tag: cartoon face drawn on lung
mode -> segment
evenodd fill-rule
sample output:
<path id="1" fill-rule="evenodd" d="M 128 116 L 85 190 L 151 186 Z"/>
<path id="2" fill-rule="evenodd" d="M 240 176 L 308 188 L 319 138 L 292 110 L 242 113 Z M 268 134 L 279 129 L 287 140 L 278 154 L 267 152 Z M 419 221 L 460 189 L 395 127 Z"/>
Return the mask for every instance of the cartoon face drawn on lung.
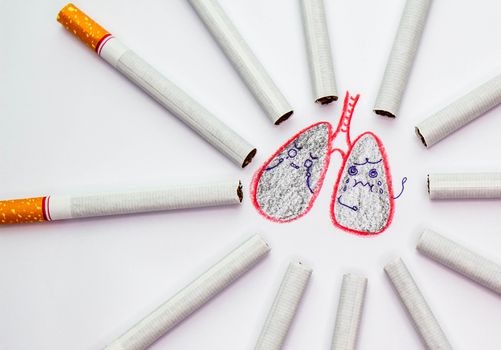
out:
<path id="1" fill-rule="evenodd" d="M 331 219 L 335 226 L 345 231 L 362 235 L 373 235 L 383 232 L 390 224 L 393 216 L 394 200 L 402 194 L 407 177 L 402 179 L 402 189 L 398 196 L 394 198 L 390 171 L 385 151 L 382 143 L 376 135 L 371 132 L 364 132 L 352 143 L 350 135 L 350 128 L 353 112 L 360 95 L 352 96 L 346 93 L 343 110 L 337 129 L 333 133 L 331 124 L 327 122 L 320 122 L 304 129 L 289 140 L 255 173 L 251 186 L 251 196 L 255 207 L 261 215 L 272 221 L 287 222 L 300 218 L 310 210 L 321 189 L 329 164 L 332 153 L 339 152 L 343 160 L 343 165 L 338 174 L 332 197 L 330 211 Z M 333 146 L 336 141 L 342 146 Z"/>
<path id="2" fill-rule="evenodd" d="M 274 221 L 286 222 L 304 215 L 313 203 L 322 184 L 324 175 L 327 169 L 326 165 L 330 157 L 330 147 L 331 125 L 322 121 L 303 130 L 281 147 L 277 152 L 268 162 L 264 164 L 256 174 L 257 179 L 254 183 L 252 196 L 256 206 L 263 215 Z"/>
<path id="3" fill-rule="evenodd" d="M 386 162 L 383 146 L 374 134 L 366 132 L 355 141 L 344 163 L 336 184 L 332 200 L 331 215 L 336 226 L 359 233 L 374 234 L 383 231 L 388 225 L 391 217 L 393 206 L 393 197 L 390 174 Z"/>

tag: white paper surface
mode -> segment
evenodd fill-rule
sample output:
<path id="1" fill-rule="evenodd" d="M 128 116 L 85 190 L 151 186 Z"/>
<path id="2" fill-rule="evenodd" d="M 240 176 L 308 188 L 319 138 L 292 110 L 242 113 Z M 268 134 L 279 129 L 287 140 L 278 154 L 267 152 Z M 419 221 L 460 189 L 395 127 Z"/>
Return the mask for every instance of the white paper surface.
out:
<path id="1" fill-rule="evenodd" d="M 477 247 L 488 256 L 500 255 L 499 202 L 487 201 L 430 202 L 424 180 L 429 172 L 499 172 L 501 112 L 499 106 L 461 131 L 461 137 L 450 137 L 427 151 L 413 132 L 415 124 L 456 99 L 469 87 L 479 85 L 501 71 L 500 2 L 489 0 L 470 1 L 444 0 L 434 2 L 397 120 L 378 117 L 371 111 L 405 1 L 326 1 L 339 92 L 361 93 L 352 126 L 353 136 L 372 129 L 382 140 L 387 151 L 395 186 L 403 176 L 409 177 L 404 195 L 396 201 L 394 221 L 386 232 L 374 238 L 361 238 L 339 231 L 330 222 L 329 205 L 341 158 L 334 154 L 323 188 L 312 210 L 304 217 L 290 224 L 277 224 L 264 220 L 251 205 L 247 190 L 254 171 L 298 130 L 323 119 L 336 123 L 342 106 L 339 102 L 323 107 L 313 104 L 299 3 L 286 0 L 219 0 L 295 108 L 294 117 L 278 127 L 271 124 L 185 0 L 118 1 L 78 1 L 79 6 L 156 67 L 169 72 L 169 77 L 259 149 L 255 159 L 245 170 L 237 168 L 157 104 L 141 95 L 138 89 L 55 21 L 56 14 L 67 2 L 56 0 L 0 0 L 0 168 L 0 198 L 26 197 L 56 193 L 87 193 L 152 187 L 175 181 L 192 182 L 217 180 L 224 176 L 243 179 L 245 197 L 242 206 L 115 217 L 0 228 L 0 350 L 89 350 L 100 349 L 218 260 L 220 253 L 237 245 L 243 236 L 261 232 L 273 248 L 271 255 L 248 276 L 229 288 L 150 349 L 252 349 L 280 283 L 279 278 L 292 258 L 300 256 L 315 270 L 283 349 L 288 350 L 329 349 L 342 274 L 351 272 L 365 274 L 369 280 L 358 344 L 360 349 L 419 350 L 423 347 L 381 268 L 393 257 L 401 256 L 419 279 L 431 308 L 437 311 L 451 345 L 460 349 L 498 350 L 501 343 L 501 298 L 414 251 L 419 234 L 425 227 L 448 234 L 450 238 Z"/>

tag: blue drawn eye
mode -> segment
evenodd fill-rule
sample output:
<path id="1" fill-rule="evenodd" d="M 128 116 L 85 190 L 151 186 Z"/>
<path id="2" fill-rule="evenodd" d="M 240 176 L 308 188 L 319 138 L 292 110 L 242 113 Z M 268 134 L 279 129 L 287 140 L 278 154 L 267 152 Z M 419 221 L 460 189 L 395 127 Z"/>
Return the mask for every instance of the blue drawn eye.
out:
<path id="1" fill-rule="evenodd" d="M 378 175 L 378 173 L 376 169 L 371 169 L 368 174 L 370 178 L 376 178 Z"/>
<path id="2" fill-rule="evenodd" d="M 349 166 L 348 173 L 349 175 L 353 176 L 358 174 L 358 168 L 357 170 L 356 166 L 351 166 L 350 168 Z"/>
<path id="3" fill-rule="evenodd" d="M 293 148 L 292 148 L 288 150 L 288 155 L 290 158 L 294 158 L 297 154 L 297 150 Z"/>

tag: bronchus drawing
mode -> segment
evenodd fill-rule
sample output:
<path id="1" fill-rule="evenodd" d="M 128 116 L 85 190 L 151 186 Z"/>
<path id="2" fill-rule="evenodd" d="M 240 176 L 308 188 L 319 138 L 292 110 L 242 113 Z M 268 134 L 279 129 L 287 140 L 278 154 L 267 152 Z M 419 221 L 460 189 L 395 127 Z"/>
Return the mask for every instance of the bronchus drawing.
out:
<path id="1" fill-rule="evenodd" d="M 372 132 L 364 132 L 352 142 L 350 134 L 350 127 L 353 113 L 360 95 L 352 96 L 346 93 L 343 110 L 337 129 L 333 131 L 331 124 L 327 122 L 320 122 L 303 129 L 283 145 L 255 174 L 251 186 L 251 194 L 254 205 L 259 212 L 268 219 L 277 222 L 289 222 L 297 219 L 308 213 L 320 191 L 329 166 L 331 155 L 338 151 L 343 160 L 342 166 L 338 173 L 333 192 L 330 210 L 331 219 L 335 226 L 349 232 L 365 235 L 373 235 L 383 232 L 391 223 L 394 210 L 394 200 L 402 194 L 407 177 L 402 179 L 401 189 L 396 197 L 394 193 L 391 174 L 385 150 L 381 140 Z"/>

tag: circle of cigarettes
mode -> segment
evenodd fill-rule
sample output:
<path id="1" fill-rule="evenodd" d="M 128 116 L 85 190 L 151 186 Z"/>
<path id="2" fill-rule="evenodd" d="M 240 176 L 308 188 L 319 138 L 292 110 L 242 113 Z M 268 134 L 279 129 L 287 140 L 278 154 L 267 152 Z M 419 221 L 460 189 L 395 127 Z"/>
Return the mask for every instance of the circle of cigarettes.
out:
<path id="1" fill-rule="evenodd" d="M 243 167 L 249 164 L 257 150 L 74 5 L 69 3 L 60 11 L 57 20 L 101 57 L 132 81 L 229 159 Z M 142 192 L 127 192 L 78 196 L 50 196 L 0 201 L 0 224 L 12 224 L 201 207 L 239 204 L 243 200 L 240 180 L 220 183 L 179 186 Z M 107 350 L 142 350 L 147 348 L 251 269 L 268 255 L 271 248 L 261 235 L 255 235 L 248 239 L 106 347 Z M 219 45 L 269 119 L 277 125 L 288 119 L 293 111 L 286 99 L 216 0 L 189 0 L 190 4 Z M 374 108 L 376 114 L 396 118 L 398 113 L 432 0 L 407 0 L 400 22 Z M 314 101 L 324 105 L 338 99 L 330 42 L 323 0 L 300 0 Z M 417 125 L 416 134 L 425 146 L 429 148 L 501 103 L 501 74 L 470 92 Z M 430 230 L 424 230 L 417 243 L 417 250 L 425 256 L 501 295 L 501 266 L 464 246 Z M 302 261 L 294 260 L 289 265 L 255 346 L 255 350 L 277 350 L 282 347 L 313 270 Z M 404 262 L 399 258 L 383 267 L 427 349 L 453 349 L 419 287 Z M 346 273 L 342 282 L 331 350 L 355 350 L 367 285 L 367 277 Z M 430 199 L 470 199 L 501 198 L 501 173 L 460 173 L 456 174 L 429 174 L 427 180 Z"/>

